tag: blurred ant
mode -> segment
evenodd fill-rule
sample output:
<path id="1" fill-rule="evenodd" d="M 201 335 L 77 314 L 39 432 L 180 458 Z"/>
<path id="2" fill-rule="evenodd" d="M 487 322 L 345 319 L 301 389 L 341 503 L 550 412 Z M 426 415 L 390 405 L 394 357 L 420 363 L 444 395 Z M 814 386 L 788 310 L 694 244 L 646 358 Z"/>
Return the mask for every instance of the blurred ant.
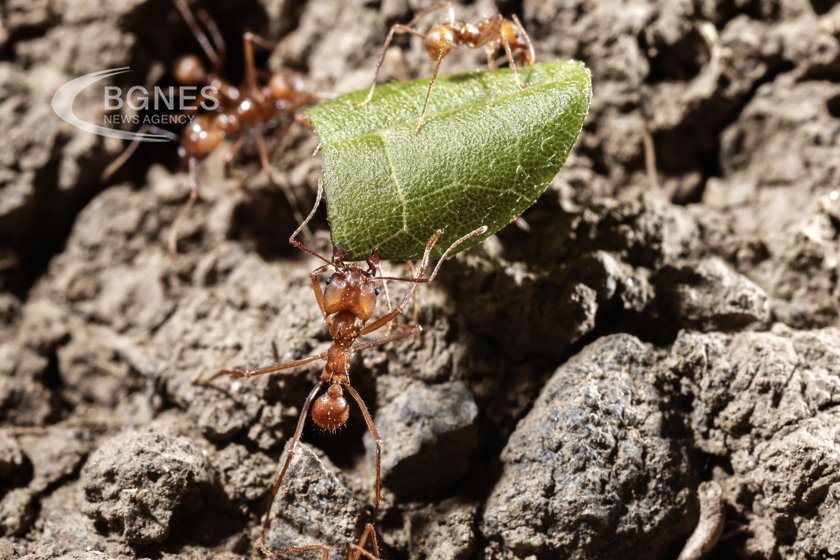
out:
<path id="1" fill-rule="evenodd" d="M 436 63 L 430 80 L 423 106 L 414 132 L 418 132 L 422 125 L 433 84 L 436 80 L 442 61 L 451 51 L 462 45 L 471 48 L 484 47 L 488 66 L 492 69 L 496 68 L 496 60 L 499 49 L 503 48 L 518 87 L 522 89 L 527 88 L 519 77 L 517 65 L 527 65 L 533 63 L 535 56 L 532 42 L 515 14 L 510 21 L 500 14 L 482 19 L 474 23 L 456 22 L 451 2 L 447 1 L 435 4 L 417 13 L 408 24 L 395 24 L 391 27 L 376 67 L 374 79 L 366 98 L 353 107 L 358 108 L 365 105 L 372 99 L 381 67 L 384 61 L 387 50 L 396 34 L 411 34 L 422 38 L 427 54 Z M 431 26 L 425 33 L 417 31 L 414 27 L 422 17 L 445 8 L 448 13 L 448 22 Z"/>
<path id="2" fill-rule="evenodd" d="M 329 349 L 317 355 L 253 370 L 222 370 L 207 379 L 196 381 L 197 385 L 208 386 L 219 377 L 247 378 L 274 373 L 320 360 L 326 362 L 319 381 L 306 397 L 281 471 L 273 486 L 262 529 L 259 547 L 266 555 L 277 556 L 310 551 L 321 551 L 323 560 L 328 560 L 329 549 L 323 545 L 290 548 L 274 552 L 265 543 L 270 523 L 272 506 L 296 451 L 307 416 L 311 412 L 312 421 L 323 430 L 336 431 L 348 422 L 350 405 L 344 395 L 345 390 L 357 404 L 376 446 L 375 467 L 375 498 L 372 520 L 376 519 L 380 504 L 382 441 L 362 397 L 350 384 L 349 367 L 355 352 L 420 334 L 421 328 L 415 321 L 407 324 L 391 324 L 403 311 L 418 284 L 432 282 L 448 255 L 461 244 L 486 232 L 486 226 L 480 227 L 457 240 L 446 249 L 428 278 L 423 277 L 429 262 L 432 249 L 443 233 L 437 230 L 427 243 L 421 262 L 412 277 L 396 277 L 378 276 L 382 280 L 409 282 L 409 286 L 399 305 L 369 324 L 380 290 L 375 283 L 379 262 L 378 251 L 374 250 L 366 261 L 367 270 L 345 263 L 345 251 L 335 244 L 331 260 L 306 246 L 296 238 L 317 211 L 324 186 L 319 182 L 315 205 L 310 213 L 288 239 L 291 245 L 316 257 L 325 263 L 311 272 L 310 277 L 316 301 L 333 340 Z M 372 523 L 367 523 L 359 543 L 348 545 L 348 560 L 358 560 L 360 555 L 371 560 L 379 560 L 378 544 Z M 375 332 L 387 325 L 395 327 L 400 331 L 371 341 L 356 343 L 359 337 Z M 331 268 L 335 271 L 327 278 L 322 292 L 317 277 Z M 374 551 L 373 555 L 363 548 L 369 536 Z"/>
<path id="3" fill-rule="evenodd" d="M 193 206 L 198 194 L 196 164 L 215 151 L 225 138 L 234 138 L 234 142 L 224 156 L 225 172 L 229 173 L 230 164 L 248 137 L 253 137 L 259 153 L 260 162 L 270 184 L 275 187 L 270 160 L 295 123 L 311 129 L 311 125 L 298 111 L 316 100 L 324 98 L 326 94 L 305 92 L 301 75 L 288 69 L 282 69 L 270 75 L 266 86 L 260 86 L 257 81 L 253 50 L 255 46 L 271 51 L 275 45 L 249 32 L 243 34 L 246 80 L 241 90 L 220 76 L 226 47 L 219 29 L 206 12 L 198 10 L 197 14 L 212 39 L 203 30 L 184 0 L 173 1 L 212 64 L 212 69 L 208 71 L 197 55 L 181 56 L 174 65 L 173 72 L 176 82 L 184 86 L 209 85 L 218 102 L 216 111 L 201 114 L 192 118 L 180 135 L 150 124 L 143 124 L 138 132 L 154 132 L 179 143 L 178 155 L 187 162 L 191 185 L 189 198 L 178 214 L 171 227 L 168 243 L 170 257 L 176 255 L 177 225 Z M 131 157 L 141 141 L 138 136 L 103 172 L 102 178 L 105 182 Z M 302 220 L 297 199 L 289 189 L 281 187 L 282 192 L 293 212 L 296 222 Z M 270 150 L 266 145 L 264 134 L 266 128 L 274 127 L 279 120 L 287 120 L 278 133 Z"/>

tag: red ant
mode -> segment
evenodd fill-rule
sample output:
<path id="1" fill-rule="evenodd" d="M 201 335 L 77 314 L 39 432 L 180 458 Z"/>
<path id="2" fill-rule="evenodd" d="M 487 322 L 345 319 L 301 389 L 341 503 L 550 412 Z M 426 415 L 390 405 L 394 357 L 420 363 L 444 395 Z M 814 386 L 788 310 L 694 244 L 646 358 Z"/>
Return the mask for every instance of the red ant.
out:
<path id="1" fill-rule="evenodd" d="M 274 552 L 264 544 L 270 524 L 272 506 L 296 451 L 309 411 L 314 423 L 323 430 L 334 431 L 344 426 L 349 419 L 350 405 L 344 395 L 345 390 L 358 406 L 376 447 L 375 468 L 375 499 L 372 519 L 376 519 L 380 504 L 381 472 L 380 467 L 382 441 L 364 401 L 350 383 L 349 366 L 355 352 L 420 334 L 422 328 L 414 321 L 408 324 L 392 324 L 401 331 L 374 340 L 357 344 L 357 339 L 383 328 L 401 315 L 418 284 L 432 282 L 448 255 L 461 244 L 486 232 L 485 226 L 466 234 L 447 248 L 428 278 L 423 277 L 429 262 L 432 249 L 443 233 L 437 230 L 427 243 L 421 262 L 412 277 L 378 277 L 382 280 L 409 282 L 409 286 L 399 305 L 371 323 L 380 289 L 375 284 L 379 262 L 379 254 L 375 249 L 366 261 L 367 270 L 344 263 L 345 254 L 340 245 L 335 245 L 331 260 L 302 244 L 297 237 L 314 215 L 320 202 L 323 188 L 319 182 L 315 205 L 310 213 L 288 239 L 291 245 L 316 257 L 325 263 L 310 274 L 314 295 L 333 342 L 327 351 L 314 356 L 248 371 L 222 370 L 205 380 L 196 381 L 196 385 L 207 386 L 220 377 L 247 378 L 274 373 L 320 360 L 326 362 L 319 381 L 306 397 L 281 471 L 273 486 L 262 529 L 259 547 L 266 555 L 277 556 L 310 551 L 321 551 L 323 560 L 328 560 L 329 550 L 324 544 L 291 548 Z M 358 544 L 349 544 L 348 559 L 357 560 L 362 555 L 371 560 L 379 560 L 378 546 L 373 525 L 368 522 Z M 322 293 L 317 277 L 331 267 L 334 271 L 327 279 Z M 374 555 L 363 549 L 370 536 Z"/>
<path id="2" fill-rule="evenodd" d="M 500 14 L 482 19 L 473 24 L 466 22 L 456 22 L 451 2 L 447 1 L 435 4 L 421 11 L 407 24 L 394 24 L 386 39 L 382 53 L 376 66 L 374 79 L 366 98 L 354 107 L 359 108 L 372 100 L 381 67 L 384 61 L 387 50 L 396 34 L 411 34 L 422 38 L 428 56 L 436 62 L 415 131 L 419 131 L 426 112 L 431 91 L 438 74 L 443 59 L 456 48 L 462 45 L 472 48 L 484 47 L 489 68 L 496 68 L 496 59 L 499 48 L 503 48 L 507 59 L 512 69 L 517 86 L 521 89 L 525 89 L 525 85 L 520 79 L 517 68 L 517 58 L 521 66 L 533 63 L 535 56 L 532 42 L 515 14 L 510 21 Z M 413 28 L 421 18 L 444 8 L 448 11 L 448 22 L 431 26 L 424 34 Z"/>
<path id="3" fill-rule="evenodd" d="M 182 132 L 180 138 L 173 132 L 148 124 L 142 125 L 138 132 L 154 132 L 179 143 L 178 155 L 187 161 L 191 187 L 188 201 L 180 211 L 172 225 L 168 244 L 170 255 L 174 257 L 177 243 L 177 225 L 193 206 L 198 195 L 197 163 L 216 150 L 225 138 L 235 138 L 234 143 L 224 156 L 226 174 L 233 159 L 251 131 L 256 143 L 261 165 L 271 185 L 276 186 L 269 160 L 295 123 L 311 129 L 309 123 L 298 111 L 316 100 L 328 96 L 324 94 L 305 92 L 301 75 L 285 68 L 271 74 L 266 86 L 260 86 L 257 81 L 253 50 L 254 46 L 269 50 L 273 49 L 273 44 L 249 32 L 243 35 L 246 81 L 241 90 L 222 78 L 220 72 L 226 49 L 221 33 L 213 20 L 203 11 L 196 12 L 212 38 L 208 38 L 184 0 L 173 1 L 212 64 L 212 70 L 208 71 L 198 56 L 188 55 L 180 57 L 174 65 L 173 74 L 179 84 L 190 86 L 208 84 L 219 98 L 217 112 L 203 113 L 193 118 Z M 139 136 L 103 171 L 102 178 L 105 182 L 124 164 L 137 148 L 140 141 Z M 290 117 L 290 121 L 282 127 L 270 150 L 266 145 L 263 131 L 277 120 Z M 290 190 L 280 187 L 298 222 L 302 219 L 296 197 Z"/>

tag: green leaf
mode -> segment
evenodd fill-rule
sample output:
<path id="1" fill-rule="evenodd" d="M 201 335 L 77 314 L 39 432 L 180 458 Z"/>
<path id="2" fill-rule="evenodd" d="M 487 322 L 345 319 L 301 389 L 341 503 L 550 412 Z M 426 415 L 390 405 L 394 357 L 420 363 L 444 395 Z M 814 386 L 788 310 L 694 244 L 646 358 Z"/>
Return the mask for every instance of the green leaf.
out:
<path id="1" fill-rule="evenodd" d="M 519 90 L 509 69 L 455 74 L 439 78 L 434 86 L 423 128 L 414 132 L 428 83 L 426 79 L 377 86 L 372 102 L 358 109 L 351 106 L 364 98 L 366 90 L 347 94 L 309 109 L 306 114 L 320 137 L 328 217 L 334 242 L 343 245 L 349 259 L 361 260 L 378 248 L 383 259 L 415 259 L 421 256 L 427 241 L 438 228 L 445 232 L 436 247 L 437 255 L 458 238 L 485 224 L 489 232 L 463 245 L 462 250 L 476 244 L 514 220 L 542 194 L 565 161 L 581 129 L 591 98 L 590 72 L 581 62 L 568 61 L 523 67 L 519 72 L 527 88 Z"/>

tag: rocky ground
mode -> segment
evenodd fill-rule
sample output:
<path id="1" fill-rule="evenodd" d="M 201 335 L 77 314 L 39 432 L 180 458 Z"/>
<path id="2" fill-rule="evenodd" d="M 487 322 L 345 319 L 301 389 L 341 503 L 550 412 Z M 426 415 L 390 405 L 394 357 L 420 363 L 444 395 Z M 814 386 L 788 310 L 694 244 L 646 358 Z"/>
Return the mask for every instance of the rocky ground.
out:
<path id="1" fill-rule="evenodd" d="M 711 547 L 713 558 L 840 558 L 840 202 L 829 195 L 840 183 L 840 3 L 822 0 L 613 0 L 483 1 L 456 8 L 463 17 L 517 12 L 535 40 L 539 60 L 582 58 L 593 71 L 593 105 L 578 146 L 546 194 L 526 214 L 531 234 L 510 228 L 446 265 L 434 285 L 418 290 L 422 337 L 363 352 L 352 363 L 353 378 L 383 436 L 383 506 L 377 525 L 383 559 L 677 558 L 693 531 L 706 535 L 683 559 Z M 225 179 L 220 153 L 201 164 L 201 200 L 182 225 L 178 259 L 166 256 L 167 230 L 186 199 L 189 183 L 171 147 L 143 147 L 113 181 L 104 185 L 98 176 L 123 146 L 68 126 L 52 114 L 48 100 L 60 84 L 85 73 L 129 64 L 134 70 L 121 84 L 164 81 L 175 56 L 199 49 L 171 2 L 164 0 L 97 1 L 7 0 L 0 8 L 0 539 L 0 558 L 235 558 L 251 555 L 270 489 L 305 396 L 318 377 L 316 365 L 265 378 L 219 382 L 217 391 L 190 383 L 223 367 L 255 367 L 324 350 L 330 341 L 308 284 L 315 262 L 284 243 L 294 226 L 291 210 L 246 154 Z M 246 28 L 283 42 L 262 64 L 300 69 L 311 89 L 342 92 L 367 86 L 389 24 L 404 21 L 428 2 L 416 0 L 252 0 L 237 2 L 199 2 L 219 23 L 230 46 L 228 70 L 235 80 L 243 73 L 238 38 Z M 346 430 L 332 435 L 307 426 L 268 535 L 271 546 L 327 544 L 339 558 L 369 519 L 373 495 L 373 443 L 355 411 Z M 299 129 L 274 161 L 277 179 L 310 205 L 319 173 L 315 139 Z M 385 59 L 385 80 L 425 75 L 432 69 L 418 40 L 400 39 Z M 464 50 L 445 60 L 444 71 L 477 67 L 484 55 Z M 330 250 L 323 212 L 316 217 L 315 246 Z M 79 115 L 94 115 L 100 100 L 91 96 L 76 105 Z"/>

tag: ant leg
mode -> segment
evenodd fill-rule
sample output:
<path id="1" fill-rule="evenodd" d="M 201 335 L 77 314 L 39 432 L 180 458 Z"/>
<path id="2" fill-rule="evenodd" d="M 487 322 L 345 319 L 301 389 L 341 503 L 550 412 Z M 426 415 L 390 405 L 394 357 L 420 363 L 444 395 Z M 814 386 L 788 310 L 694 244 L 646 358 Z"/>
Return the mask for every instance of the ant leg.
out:
<path id="1" fill-rule="evenodd" d="M 292 246 L 310 254 L 320 259 L 329 265 L 332 265 L 332 261 L 316 252 L 297 240 L 297 237 L 306 226 L 315 214 L 320 203 L 323 193 L 323 183 L 322 179 L 319 179 L 315 202 L 312 209 L 308 215 L 292 234 L 289 239 L 289 242 Z"/>
<path id="2" fill-rule="evenodd" d="M 372 523 L 367 523 L 358 543 L 349 545 L 348 550 L 348 560 L 358 560 L 361 555 L 362 555 L 369 560 L 380 560 L 379 553 L 378 544 L 374 527 Z M 364 549 L 368 537 L 370 535 L 372 547 L 374 552 L 373 555 L 371 553 Z M 351 553 L 355 551 L 355 555 Z"/>
<path id="3" fill-rule="evenodd" d="M 372 418 L 362 398 L 352 386 L 348 383 L 341 383 L 342 387 L 348 391 L 359 407 L 367 427 L 374 441 L 376 447 L 375 466 L 375 499 L 372 518 L 376 521 L 381 499 L 381 456 L 382 440 L 378 433 Z"/>
<path id="4" fill-rule="evenodd" d="M 327 264 L 319 267 L 310 274 L 310 278 L 315 296 L 320 310 L 325 321 L 326 321 L 328 315 L 326 311 L 324 302 L 318 279 L 318 275 L 325 271 L 331 265 Z"/>
<path id="5" fill-rule="evenodd" d="M 207 12 L 203 10 L 199 10 L 197 14 L 198 17 L 207 29 L 214 44 L 220 62 L 226 58 L 226 44 L 218 26 L 214 20 L 209 16 Z M 221 70 L 221 65 L 213 70 L 218 74 Z"/>
<path id="6" fill-rule="evenodd" d="M 236 378 L 249 378 L 267 374 L 272 374 L 287 369 L 307 364 L 317 360 L 326 358 L 326 354 L 319 354 L 302 359 L 293 361 L 276 364 L 255 370 L 221 370 L 209 378 L 194 381 L 192 385 L 209 387 L 218 377 L 228 376 Z"/>
<path id="7" fill-rule="evenodd" d="M 101 175 L 101 180 L 106 183 L 126 162 L 133 154 L 139 145 L 143 140 L 143 136 L 136 136 L 125 150 L 104 169 Z M 141 135 L 148 132 L 160 135 L 165 136 L 171 141 L 178 142 L 179 138 L 175 133 L 149 124 L 142 124 L 135 134 Z"/>
<path id="8" fill-rule="evenodd" d="M 498 45 L 487 44 L 485 47 L 485 52 L 487 59 L 487 65 L 489 69 L 493 70 L 497 68 L 496 59 L 496 54 L 498 47 Z"/>
<path id="9" fill-rule="evenodd" d="M 260 37 L 250 32 L 243 33 L 243 43 L 246 67 L 246 82 L 251 91 L 255 95 L 260 95 L 260 91 L 256 79 L 256 74 L 253 51 L 254 45 L 266 50 L 272 50 L 275 44 Z"/>
<path id="10" fill-rule="evenodd" d="M 505 52 L 506 57 L 513 72 L 516 84 L 520 90 L 527 89 L 527 86 L 522 82 L 518 72 L 518 68 L 509 43 L 505 35 L 501 31 L 501 26 L 499 29 L 499 34 L 500 40 Z M 501 16 L 497 16 L 500 18 L 500 25 L 501 23 Z"/>
<path id="11" fill-rule="evenodd" d="M 415 324 L 411 325 L 405 325 L 399 324 L 393 326 L 396 327 L 406 329 L 401 332 L 394 333 L 379 339 L 352 346 L 354 351 L 360 351 L 410 337 L 419 335 L 422 330 L 420 326 Z"/>
<path id="12" fill-rule="evenodd" d="M 429 83 L 422 110 L 417 120 L 414 131 L 416 135 L 418 133 L 424 123 L 424 119 L 433 85 L 435 82 L 443 59 L 446 54 L 441 54 L 436 61 L 434 70 L 429 82 Z"/>
<path id="13" fill-rule="evenodd" d="M 192 13 L 185 0 L 173 0 L 178 10 L 207 56 L 216 69 L 221 68 L 222 64 L 222 60 L 214 48 L 207 36 L 201 28 Z"/>
<path id="14" fill-rule="evenodd" d="M 382 280 L 382 284 L 384 293 L 388 311 L 389 312 L 393 309 L 388 287 L 387 281 Z M 382 266 L 377 268 L 377 273 L 381 280 L 383 273 Z M 390 322 L 386 331 L 386 335 L 390 334 L 391 325 Z"/>
<path id="15" fill-rule="evenodd" d="M 261 532 L 259 544 L 260 550 L 266 554 L 274 556 L 279 555 L 284 555 L 289 552 L 295 552 L 295 549 L 288 549 L 284 551 L 275 552 L 268 548 L 265 543 L 271 520 L 271 512 L 273 503 L 280 488 L 283 480 L 295 454 L 309 410 L 316 395 L 324 387 L 324 381 L 319 381 L 308 395 L 301 410 L 295 431 L 287 452 L 287 456 L 281 471 L 272 488 Z M 322 547 L 324 560 L 328 559 L 328 551 L 326 547 Z M 304 549 L 317 550 L 317 548 L 305 547 L 299 547 Z"/>
<path id="16" fill-rule="evenodd" d="M 451 244 L 441 256 L 437 264 L 428 278 L 422 278 L 425 269 L 429 259 L 431 247 L 437 240 L 443 232 L 437 232 L 432 238 L 428 244 L 422 261 L 418 273 L 415 277 L 382 277 L 383 280 L 387 280 L 402 281 L 416 283 L 429 283 L 434 280 L 440 269 L 443 263 L 452 251 L 465 242 L 471 239 L 484 234 L 488 230 L 487 226 L 482 226 L 465 235 Z"/>
<path id="17" fill-rule="evenodd" d="M 522 231 L 526 233 L 531 233 L 531 228 L 527 221 L 521 216 L 518 216 L 513 222 L 516 227 Z"/>
<path id="18" fill-rule="evenodd" d="M 535 61 L 535 52 L 532 41 L 521 22 L 516 14 L 512 14 L 512 18 L 521 34 L 524 39 L 527 46 L 527 53 L 524 55 L 527 60 L 528 64 L 533 64 Z"/>
<path id="19" fill-rule="evenodd" d="M 240 134 L 232 146 L 228 149 L 223 158 L 224 164 L 224 177 L 227 178 L 230 176 L 232 162 L 234 158 L 243 145 L 245 137 L 244 134 Z"/>
<path id="20" fill-rule="evenodd" d="M 382 65 L 383 65 L 386 54 L 396 34 L 410 34 L 423 38 L 424 34 L 416 30 L 412 27 L 420 15 L 418 15 L 408 24 L 394 24 L 391 28 L 387 36 L 380 56 L 377 63 L 373 80 L 367 95 L 364 100 L 351 106 L 355 109 L 361 108 L 366 105 L 372 100 Z"/>
<path id="21" fill-rule="evenodd" d="M 412 325 L 418 325 L 417 301 L 416 292 L 412 294 Z M 406 265 L 409 273 L 409 277 L 415 277 L 415 272 L 413 263 L 410 261 L 406 261 Z"/>
<path id="22" fill-rule="evenodd" d="M 321 551 L 321 560 L 329 560 L 329 549 L 323 545 L 313 545 L 298 547 L 292 547 L 279 551 L 273 551 L 260 544 L 260 550 L 265 554 L 271 557 L 286 557 L 292 554 L 297 554 L 307 552 Z"/>
<path id="23" fill-rule="evenodd" d="M 292 211 L 294 219 L 299 223 L 303 221 L 303 217 L 300 211 L 300 204 L 292 190 L 284 186 L 279 185 L 274 181 L 272 169 L 269 159 L 268 152 L 265 142 L 262 125 L 255 125 L 255 136 L 259 154 L 261 165 L 272 187 L 279 188 L 290 207 Z M 310 230 L 304 228 L 308 236 Z"/>
<path id="24" fill-rule="evenodd" d="M 396 277 L 382 277 L 383 280 L 405 281 L 411 283 L 399 306 L 361 329 L 360 335 L 365 335 L 382 327 L 402 313 L 409 298 L 413 297 L 415 286 L 420 283 L 431 283 L 436 276 L 442 264 L 453 250 L 463 243 L 486 232 L 488 226 L 481 226 L 457 240 L 445 250 L 428 279 L 422 277 L 428 264 L 432 248 L 442 234 L 442 231 L 436 232 L 428 242 L 421 263 L 415 276 L 410 278 Z"/>
<path id="25" fill-rule="evenodd" d="M 177 254 L 177 227 L 180 221 L 186 216 L 193 206 L 197 198 L 199 185 L 198 184 L 196 166 L 197 168 L 197 159 L 191 156 L 188 161 L 190 184 L 190 191 L 188 200 L 181 209 L 170 227 L 170 232 L 168 238 L 168 249 L 170 258 L 174 260 Z"/>

